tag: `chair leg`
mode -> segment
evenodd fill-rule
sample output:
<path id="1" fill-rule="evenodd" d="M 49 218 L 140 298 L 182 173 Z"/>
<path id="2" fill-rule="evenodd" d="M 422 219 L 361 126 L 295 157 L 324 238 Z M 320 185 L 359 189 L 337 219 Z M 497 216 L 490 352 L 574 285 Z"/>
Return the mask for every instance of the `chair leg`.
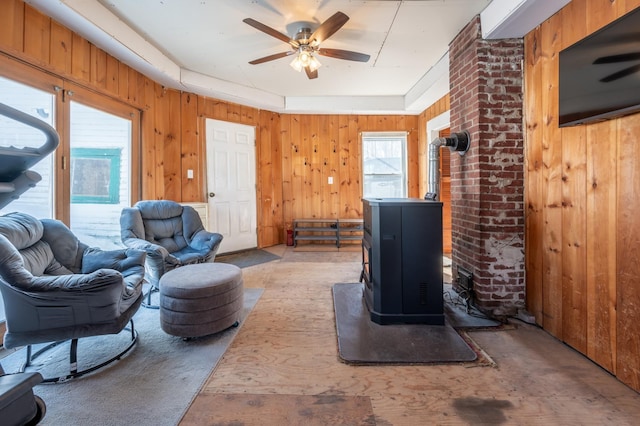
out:
<path id="1" fill-rule="evenodd" d="M 142 304 L 142 306 L 148 309 L 159 309 L 159 305 L 152 305 L 151 303 L 151 299 L 152 293 L 159 292 L 159 288 L 152 286 L 148 291 L 144 297 Z"/>
<path id="2" fill-rule="evenodd" d="M 26 349 L 26 360 L 22 367 L 21 366 L 20 372 L 24 372 L 25 368 L 31 365 L 31 361 L 32 347 L 31 345 L 28 345 Z"/>
<path id="3" fill-rule="evenodd" d="M 42 383 L 61 383 L 72 379 L 77 378 L 97 370 L 108 365 L 117 360 L 119 360 L 137 344 L 138 334 L 135 329 L 133 319 L 129 320 L 130 326 L 122 329 L 131 333 L 131 341 L 123 350 L 107 360 L 84 370 L 78 371 L 77 364 L 77 358 L 78 338 L 71 339 L 70 343 L 69 360 L 69 374 L 56 377 L 47 378 L 43 379 Z M 26 350 L 27 356 L 24 364 L 19 371 L 24 372 L 27 367 L 32 365 L 32 361 L 45 352 L 64 342 L 54 342 L 40 349 L 36 352 L 32 354 L 32 345 L 27 345 Z"/>
<path id="4" fill-rule="evenodd" d="M 70 347 L 70 352 L 69 356 L 70 362 L 70 374 L 73 375 L 77 374 L 77 352 L 78 340 L 79 339 L 75 338 L 71 340 Z"/>
<path id="5" fill-rule="evenodd" d="M 32 353 L 32 345 L 27 345 L 26 350 L 26 358 L 24 363 L 21 367 L 19 371 L 24 372 L 27 367 L 32 366 L 32 362 L 38 357 L 49 350 L 52 349 L 65 341 L 58 341 L 49 344 L 40 349 L 34 353 Z"/>

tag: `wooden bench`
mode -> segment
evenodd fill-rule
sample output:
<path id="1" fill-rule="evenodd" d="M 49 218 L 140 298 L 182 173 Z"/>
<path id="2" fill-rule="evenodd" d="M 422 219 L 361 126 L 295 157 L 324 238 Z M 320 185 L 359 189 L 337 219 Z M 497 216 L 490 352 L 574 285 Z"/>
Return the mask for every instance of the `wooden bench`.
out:
<path id="1" fill-rule="evenodd" d="M 339 249 L 342 241 L 358 241 L 362 239 L 363 219 L 317 219 L 293 219 L 293 229 L 294 247 L 300 241 L 333 241 Z"/>

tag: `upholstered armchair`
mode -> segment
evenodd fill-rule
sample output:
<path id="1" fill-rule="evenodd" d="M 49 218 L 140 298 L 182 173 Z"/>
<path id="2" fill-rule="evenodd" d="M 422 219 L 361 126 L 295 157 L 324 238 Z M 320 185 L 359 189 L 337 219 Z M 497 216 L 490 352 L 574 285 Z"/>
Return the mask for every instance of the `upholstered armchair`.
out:
<path id="1" fill-rule="evenodd" d="M 134 346 L 137 334 L 133 328 L 132 317 L 142 302 L 145 251 L 126 249 L 107 251 L 89 247 L 78 240 L 72 232 L 61 222 L 48 219 L 39 220 L 24 213 L 11 213 L 0 217 L 0 284 L 6 313 L 6 331 L 3 344 L 7 349 L 27 345 L 27 357 L 25 368 L 42 350 L 32 356 L 31 349 L 32 344 L 71 340 L 70 367 L 69 375 L 44 381 L 54 381 L 77 377 L 117 359 Z M 123 330 L 131 322 L 131 343 L 125 350 L 99 366 L 82 371 L 76 371 L 77 349 L 77 339 L 90 336 L 116 334 Z"/>
<path id="2" fill-rule="evenodd" d="M 46 412 L 46 404 L 41 398 L 33 393 L 33 387 L 41 382 L 43 378 L 40 373 L 25 373 L 5 374 L 0 364 L 0 417 L 3 425 L 11 426 L 26 425 L 36 425 L 44 416 Z"/>
<path id="3" fill-rule="evenodd" d="M 184 206 L 176 202 L 168 200 L 147 200 L 136 203 L 133 207 L 123 209 L 120 219 L 122 242 L 128 247 L 146 251 L 146 276 L 153 289 L 148 293 L 147 305 L 150 305 L 151 292 L 159 289 L 160 278 L 167 272 L 183 265 L 208 262 L 213 262 L 223 237 L 221 234 L 206 231 L 198 214 L 191 206 Z"/>

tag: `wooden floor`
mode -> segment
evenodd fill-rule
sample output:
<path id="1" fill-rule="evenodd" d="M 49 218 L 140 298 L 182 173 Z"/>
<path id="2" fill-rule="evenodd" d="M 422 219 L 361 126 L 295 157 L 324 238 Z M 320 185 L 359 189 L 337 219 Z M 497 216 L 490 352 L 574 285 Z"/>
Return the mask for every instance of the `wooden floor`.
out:
<path id="1" fill-rule="evenodd" d="M 499 330 L 472 331 L 468 334 L 496 363 L 418 366 L 353 366 L 342 363 L 338 358 L 331 285 L 340 282 L 357 282 L 360 274 L 360 254 L 356 252 L 295 253 L 289 248 L 279 246 L 269 250 L 283 256 L 281 260 L 243 269 L 245 286 L 265 288 L 264 293 L 232 344 L 182 420 L 181 425 L 358 425 L 636 425 L 640 416 L 640 395 L 621 383 L 587 359 L 538 328 L 514 320 L 513 325 Z"/>

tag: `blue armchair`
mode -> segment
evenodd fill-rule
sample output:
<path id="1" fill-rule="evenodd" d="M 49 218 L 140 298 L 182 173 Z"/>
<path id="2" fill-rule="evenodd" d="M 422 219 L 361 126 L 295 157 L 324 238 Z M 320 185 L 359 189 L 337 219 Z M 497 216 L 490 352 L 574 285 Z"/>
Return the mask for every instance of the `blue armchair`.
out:
<path id="1" fill-rule="evenodd" d="M 70 371 L 68 375 L 44 380 L 55 381 L 78 377 L 116 360 L 134 346 L 137 337 L 131 319 L 143 300 L 142 289 L 144 278 L 145 253 L 139 250 L 129 249 L 106 251 L 90 247 L 79 241 L 71 231 L 61 222 L 48 219 L 39 220 L 24 213 L 10 213 L 0 217 L 0 286 L 5 308 L 7 329 L 4 338 L 4 345 L 7 349 L 27 345 L 27 356 L 25 367 L 30 365 L 32 360 L 43 351 L 31 355 L 31 345 L 35 344 L 71 340 L 70 361 Z M 124 351 L 105 362 L 82 371 L 77 371 L 77 339 L 84 337 L 120 333 L 126 326 L 131 323 L 131 343 Z"/>
<path id="2" fill-rule="evenodd" d="M 206 231 L 198 214 L 191 206 L 184 206 L 176 202 L 168 200 L 147 200 L 136 203 L 133 207 L 123 209 L 120 219 L 122 242 L 128 247 L 146 251 L 146 277 L 152 287 L 148 294 L 147 305 L 150 306 L 151 293 L 159 289 L 160 278 L 167 272 L 183 265 L 210 262 L 214 262 L 215 256 L 224 237 L 220 234 Z"/>

